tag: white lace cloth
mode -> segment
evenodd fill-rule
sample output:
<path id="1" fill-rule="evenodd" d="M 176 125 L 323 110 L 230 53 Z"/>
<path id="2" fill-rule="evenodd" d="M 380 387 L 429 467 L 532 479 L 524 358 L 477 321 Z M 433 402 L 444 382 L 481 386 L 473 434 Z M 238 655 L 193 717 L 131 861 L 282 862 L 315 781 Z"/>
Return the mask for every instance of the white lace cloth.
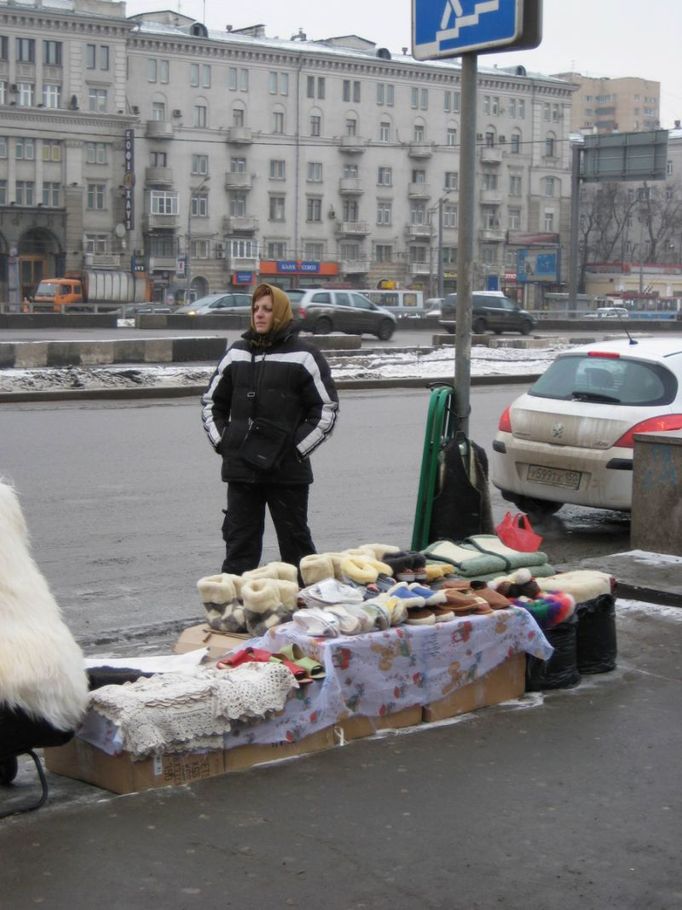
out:
<path id="1" fill-rule="evenodd" d="M 122 748 L 139 758 L 155 753 L 223 748 L 223 734 L 230 730 L 233 721 L 265 717 L 283 709 L 290 691 L 299 686 L 293 675 L 284 665 L 277 663 L 249 663 L 230 670 L 200 667 L 189 673 L 167 673 L 125 684 L 104 686 L 91 692 L 90 708 L 117 726 Z"/>

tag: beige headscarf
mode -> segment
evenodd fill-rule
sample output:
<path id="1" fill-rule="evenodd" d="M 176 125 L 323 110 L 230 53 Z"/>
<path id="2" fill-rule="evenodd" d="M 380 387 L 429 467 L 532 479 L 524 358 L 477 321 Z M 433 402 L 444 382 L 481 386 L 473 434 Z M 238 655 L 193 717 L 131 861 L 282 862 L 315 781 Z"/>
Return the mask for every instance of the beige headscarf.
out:
<path id="1" fill-rule="evenodd" d="M 285 292 L 279 288 L 269 284 L 263 283 L 256 288 L 252 296 L 251 330 L 255 331 L 255 327 L 253 319 L 253 306 L 255 302 L 263 296 L 270 295 L 273 301 L 273 322 L 271 333 L 275 333 L 294 318 L 289 299 Z"/>

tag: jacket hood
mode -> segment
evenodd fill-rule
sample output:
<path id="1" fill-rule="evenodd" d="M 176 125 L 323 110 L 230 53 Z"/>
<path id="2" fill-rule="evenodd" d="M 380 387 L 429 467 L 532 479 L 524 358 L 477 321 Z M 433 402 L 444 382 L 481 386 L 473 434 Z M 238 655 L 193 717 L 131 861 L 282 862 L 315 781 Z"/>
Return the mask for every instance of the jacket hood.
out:
<path id="1" fill-rule="evenodd" d="M 267 289 L 273 300 L 273 326 L 270 334 L 275 335 L 285 326 L 293 320 L 293 313 L 289 299 L 285 292 L 279 288 L 269 284 L 263 283 L 256 288 L 252 296 L 252 314 L 253 312 L 253 305 L 256 295 L 263 296 L 263 289 Z M 255 326 L 253 320 L 253 315 L 251 315 L 250 329 L 255 332 Z"/>

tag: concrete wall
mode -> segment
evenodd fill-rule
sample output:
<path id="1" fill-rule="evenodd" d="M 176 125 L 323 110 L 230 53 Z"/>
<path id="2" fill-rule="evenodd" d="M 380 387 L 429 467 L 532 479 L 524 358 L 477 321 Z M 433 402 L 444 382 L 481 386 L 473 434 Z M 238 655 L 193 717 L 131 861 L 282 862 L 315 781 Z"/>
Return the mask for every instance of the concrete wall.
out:
<path id="1" fill-rule="evenodd" d="M 682 431 L 635 435 L 631 524 L 631 547 L 635 549 L 682 556 Z"/>

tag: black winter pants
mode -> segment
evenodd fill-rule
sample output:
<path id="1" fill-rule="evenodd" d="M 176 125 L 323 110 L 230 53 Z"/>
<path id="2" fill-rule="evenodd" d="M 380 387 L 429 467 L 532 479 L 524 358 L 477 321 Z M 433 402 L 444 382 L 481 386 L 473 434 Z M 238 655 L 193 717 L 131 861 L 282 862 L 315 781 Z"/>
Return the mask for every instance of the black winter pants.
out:
<path id="1" fill-rule="evenodd" d="M 239 574 L 258 567 L 261 558 L 266 504 L 270 512 L 275 529 L 282 561 L 298 566 L 302 557 L 316 552 L 309 528 L 307 516 L 309 484 L 296 484 L 290 485 L 229 482 L 227 493 L 227 509 L 222 529 L 226 547 L 226 555 L 222 568 L 223 573 Z"/>

